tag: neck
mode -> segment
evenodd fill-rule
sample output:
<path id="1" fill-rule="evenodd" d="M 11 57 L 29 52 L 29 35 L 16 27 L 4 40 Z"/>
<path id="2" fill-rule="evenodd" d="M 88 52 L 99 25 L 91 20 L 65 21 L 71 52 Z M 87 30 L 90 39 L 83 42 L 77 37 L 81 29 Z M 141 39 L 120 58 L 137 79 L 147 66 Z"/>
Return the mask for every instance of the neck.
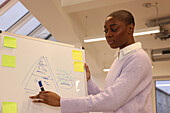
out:
<path id="1" fill-rule="evenodd" d="M 132 36 L 133 37 L 129 39 L 131 40 L 127 40 L 129 41 L 120 47 L 119 48 L 119 49 L 123 49 L 125 47 L 134 43 L 135 43 L 134 37 Z"/>

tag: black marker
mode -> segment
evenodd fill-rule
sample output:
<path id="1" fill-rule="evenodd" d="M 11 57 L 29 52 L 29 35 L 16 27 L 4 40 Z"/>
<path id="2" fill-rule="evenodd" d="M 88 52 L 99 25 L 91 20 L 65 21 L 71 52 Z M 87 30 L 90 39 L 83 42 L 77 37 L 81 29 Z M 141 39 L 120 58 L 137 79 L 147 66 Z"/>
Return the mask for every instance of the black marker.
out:
<path id="1" fill-rule="evenodd" d="M 41 81 L 38 81 L 41 91 L 45 91 Z"/>

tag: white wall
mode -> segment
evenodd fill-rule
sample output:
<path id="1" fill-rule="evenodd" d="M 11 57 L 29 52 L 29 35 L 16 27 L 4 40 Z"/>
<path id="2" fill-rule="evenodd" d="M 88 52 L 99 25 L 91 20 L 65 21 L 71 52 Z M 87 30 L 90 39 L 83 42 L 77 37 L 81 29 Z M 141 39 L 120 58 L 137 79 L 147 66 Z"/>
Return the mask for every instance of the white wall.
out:
<path id="1" fill-rule="evenodd" d="M 170 61 L 164 61 L 160 62 L 153 62 L 153 76 L 166 76 L 170 75 Z"/>

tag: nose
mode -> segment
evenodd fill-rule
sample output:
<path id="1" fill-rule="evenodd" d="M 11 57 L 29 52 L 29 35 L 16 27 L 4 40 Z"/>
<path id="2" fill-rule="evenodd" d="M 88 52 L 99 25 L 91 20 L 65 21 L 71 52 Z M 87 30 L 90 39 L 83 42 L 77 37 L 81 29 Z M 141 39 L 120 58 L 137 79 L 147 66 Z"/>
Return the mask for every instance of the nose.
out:
<path id="1" fill-rule="evenodd" d="M 106 38 L 109 38 L 113 36 L 112 32 L 109 30 L 105 35 Z"/>

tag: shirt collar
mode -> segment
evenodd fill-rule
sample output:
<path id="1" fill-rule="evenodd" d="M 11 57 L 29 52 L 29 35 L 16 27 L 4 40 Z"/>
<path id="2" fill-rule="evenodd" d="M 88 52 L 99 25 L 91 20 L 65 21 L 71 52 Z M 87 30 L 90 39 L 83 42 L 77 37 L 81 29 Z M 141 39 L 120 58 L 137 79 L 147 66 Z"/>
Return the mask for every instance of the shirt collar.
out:
<path id="1" fill-rule="evenodd" d="M 119 53 L 118 58 L 121 59 L 128 54 L 135 50 L 142 48 L 141 43 L 139 42 L 132 44 L 125 47 L 119 51 Z"/>

